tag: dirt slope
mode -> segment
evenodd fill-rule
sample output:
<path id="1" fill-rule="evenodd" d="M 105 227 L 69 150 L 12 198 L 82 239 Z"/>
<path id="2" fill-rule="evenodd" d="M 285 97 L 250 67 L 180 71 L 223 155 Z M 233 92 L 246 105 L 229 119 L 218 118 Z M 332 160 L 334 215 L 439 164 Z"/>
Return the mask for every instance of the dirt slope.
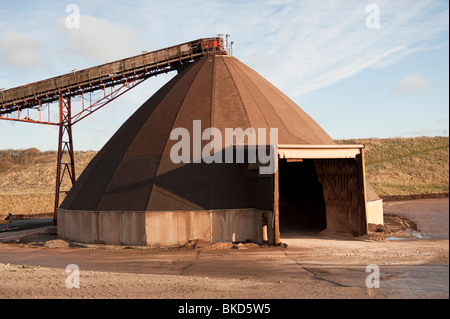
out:
<path id="1" fill-rule="evenodd" d="M 449 137 L 418 137 L 416 138 L 367 139 L 343 140 L 336 142 L 346 144 L 354 143 L 366 145 L 366 162 L 367 178 L 380 196 L 391 195 L 401 195 L 448 192 L 449 178 Z M 14 214 L 36 214 L 49 213 L 53 212 L 55 182 L 56 152 L 42 152 L 33 148 L 26 150 L 0 150 L 0 217 L 5 216 L 10 212 Z M 76 152 L 76 175 L 79 176 L 83 170 L 95 155 L 95 151 Z M 70 186 L 66 183 L 61 187 L 66 191 Z"/>
<path id="2" fill-rule="evenodd" d="M 449 189 L 449 137 L 417 137 L 412 138 L 370 139 L 364 139 L 346 140 L 336 141 L 342 144 L 352 144 L 350 143 L 363 144 L 366 146 L 366 175 L 368 180 L 380 196 L 420 194 L 441 193 L 448 193 Z"/>
<path id="3" fill-rule="evenodd" d="M 0 217 L 5 216 L 10 212 L 14 214 L 40 214 L 53 212 L 54 202 L 54 195 L 56 179 L 55 171 L 56 173 L 57 156 L 56 152 L 41 152 L 32 150 L 33 155 L 27 155 L 30 150 L 21 151 L 13 150 L 0 151 Z M 76 173 L 77 177 L 81 174 L 84 169 L 97 152 L 93 151 L 87 152 L 75 152 Z M 61 189 L 66 190 L 70 189 L 70 184 L 66 178 Z"/>

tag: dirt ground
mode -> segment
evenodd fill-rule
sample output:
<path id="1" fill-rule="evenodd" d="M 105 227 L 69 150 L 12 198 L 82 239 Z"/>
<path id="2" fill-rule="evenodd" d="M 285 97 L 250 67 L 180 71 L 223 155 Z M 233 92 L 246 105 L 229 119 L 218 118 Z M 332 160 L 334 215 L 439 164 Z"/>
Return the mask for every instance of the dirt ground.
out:
<path id="1" fill-rule="evenodd" d="M 307 234 L 303 233 L 281 234 L 283 245 L 274 247 L 246 244 L 218 243 L 212 246 L 196 242 L 177 248 L 156 248 L 103 245 L 89 245 L 65 241 L 44 232 L 45 227 L 19 232 L 0 232 L 0 298 L 26 299 L 31 298 L 127 298 L 164 299 L 168 298 L 191 299 L 295 299 L 374 298 L 381 299 L 430 298 L 449 299 L 449 247 L 448 234 L 449 200 L 445 199 L 385 202 L 386 228 L 375 230 L 373 234 L 357 238 L 323 232 L 319 234 Z M 79 288 L 68 288 L 67 281 L 77 275 L 73 270 L 66 273 L 66 266 L 76 264 L 79 270 Z M 376 281 L 367 282 L 371 278 L 378 279 L 379 287 L 371 285 Z M 371 277 L 378 274 L 373 269 L 379 269 L 379 276 Z M 69 285 L 74 285 L 76 281 L 68 281 Z"/>

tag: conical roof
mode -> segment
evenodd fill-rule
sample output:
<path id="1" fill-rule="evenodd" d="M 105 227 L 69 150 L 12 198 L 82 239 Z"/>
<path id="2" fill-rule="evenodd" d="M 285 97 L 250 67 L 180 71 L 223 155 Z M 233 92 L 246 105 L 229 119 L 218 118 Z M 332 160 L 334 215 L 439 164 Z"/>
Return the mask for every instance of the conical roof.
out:
<path id="1" fill-rule="evenodd" d="M 255 207 L 239 165 L 230 164 L 183 163 L 175 164 L 170 157 L 170 149 L 178 141 L 169 139 L 173 128 L 185 128 L 193 135 L 193 120 L 201 120 L 202 129 L 213 127 L 223 132 L 228 128 L 278 128 L 278 144 L 335 144 L 333 140 L 296 104 L 256 72 L 234 57 L 217 55 L 200 58 L 178 74 L 143 104 L 122 126 L 99 152 L 83 172 L 61 205 L 62 209 L 96 211 L 157 211 L 219 209 Z M 203 141 L 202 146 L 209 142 Z"/>

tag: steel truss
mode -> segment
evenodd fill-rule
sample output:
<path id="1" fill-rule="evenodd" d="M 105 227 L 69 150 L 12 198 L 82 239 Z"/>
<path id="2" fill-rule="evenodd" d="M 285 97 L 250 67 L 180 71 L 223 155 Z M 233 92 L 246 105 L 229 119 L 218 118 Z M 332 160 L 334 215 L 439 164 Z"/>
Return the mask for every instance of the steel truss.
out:
<path id="1" fill-rule="evenodd" d="M 223 38 L 218 37 L 196 40 L 191 42 L 110 63 L 79 71 L 0 92 L 0 120 L 5 120 L 59 126 L 59 132 L 56 179 L 53 223 L 57 223 L 57 210 L 60 203 L 61 193 L 68 193 L 71 187 L 76 182 L 74 151 L 72 132 L 72 126 L 138 85 L 150 77 L 176 70 L 182 65 L 186 65 L 196 59 L 206 55 L 215 54 L 227 54 L 223 47 Z M 103 97 L 94 103 L 90 102 L 88 106 L 84 105 L 86 94 L 103 90 Z M 58 100 L 59 110 L 59 116 L 58 121 L 52 121 L 50 117 L 50 104 Z M 71 98 L 77 96 L 81 96 L 82 102 L 82 109 L 78 112 L 73 112 Z M 71 186 L 67 190 L 61 189 L 67 176 Z M 47 120 L 44 120 L 44 107 L 47 103 Z M 27 115 L 21 118 L 24 111 Z M 111 89 L 108 94 L 106 88 Z M 36 115 L 37 110 L 37 118 L 31 118 Z M 81 82 L 82 77 L 87 77 Z M 13 116 L 16 112 L 18 116 Z"/>
<path id="2" fill-rule="evenodd" d="M 59 98 L 59 118 L 60 122 L 59 127 L 59 137 L 57 161 L 56 184 L 55 195 L 54 218 L 53 219 L 56 224 L 57 218 L 57 210 L 59 206 L 60 198 L 60 193 L 63 192 L 68 193 L 70 189 L 62 191 L 61 188 L 66 172 L 70 178 L 71 186 L 75 183 L 76 178 L 75 173 L 75 165 L 72 132 L 71 102 L 70 98 L 65 98 L 61 95 Z"/>

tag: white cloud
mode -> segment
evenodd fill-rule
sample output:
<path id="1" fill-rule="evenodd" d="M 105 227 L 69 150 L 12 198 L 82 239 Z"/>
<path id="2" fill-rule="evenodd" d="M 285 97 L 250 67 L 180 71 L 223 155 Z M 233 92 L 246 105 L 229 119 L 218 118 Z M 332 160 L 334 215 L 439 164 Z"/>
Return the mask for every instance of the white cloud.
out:
<path id="1" fill-rule="evenodd" d="M 68 50 L 74 54 L 88 59 L 93 63 L 105 63 L 120 59 L 141 53 L 143 47 L 137 32 L 127 25 L 115 23 L 105 19 L 102 19 L 87 15 L 80 15 L 80 28 L 69 28 L 66 26 L 65 19 L 59 19 L 58 24 L 65 40 Z"/>
<path id="2" fill-rule="evenodd" d="M 407 76 L 402 78 L 397 86 L 394 91 L 395 93 L 406 94 L 423 94 L 431 91 L 434 89 L 434 85 L 425 78 L 418 76 Z"/>
<path id="3" fill-rule="evenodd" d="M 354 75 L 368 68 L 387 67 L 413 53 L 438 47 L 432 39 L 448 30 L 448 7 L 438 1 L 428 0 L 417 0 L 413 2 L 380 0 L 376 2 L 380 9 L 380 29 L 368 29 L 365 22 L 368 15 L 365 8 L 368 3 L 329 0 L 317 1 L 285 1 L 263 0 L 255 2 L 232 1 L 172 0 L 146 2 L 134 1 L 125 3 L 115 2 L 114 6 L 104 7 L 96 2 L 80 2 L 81 19 L 79 28 L 70 29 L 65 26 L 66 14 L 63 7 L 59 8 L 58 33 L 48 30 L 54 36 L 45 40 L 53 46 L 52 63 L 69 63 L 70 67 L 62 66 L 62 70 L 98 64 L 138 54 L 143 50 L 154 50 L 186 41 L 219 33 L 230 33 L 234 42 L 233 52 L 235 56 L 253 68 L 293 98 L 327 86 Z M 102 14 L 93 14 L 101 10 Z"/>
<path id="4" fill-rule="evenodd" d="M 6 67 L 7 66 L 23 69 L 35 66 L 40 64 L 43 62 L 38 55 L 42 48 L 43 47 L 41 43 L 30 36 L 29 35 L 17 32 L 5 31 L 0 36 L 0 63 Z"/>
<path id="5" fill-rule="evenodd" d="M 322 0 L 324 1 L 285 1 L 263 0 L 255 2 L 229 1 L 183 1 L 176 0 L 164 2 L 144 2 L 139 14 L 133 15 L 134 23 L 139 24 L 140 32 L 148 34 L 148 38 L 154 45 L 153 49 L 219 33 L 230 33 L 234 42 L 233 52 L 236 57 L 253 68 L 291 97 L 296 97 L 327 86 L 354 75 L 368 68 L 387 67 L 413 53 L 437 47 L 432 41 L 443 32 L 448 31 L 448 11 L 441 2 L 430 0 L 417 0 L 412 3 L 400 0 L 395 1 L 381 0 L 376 2 L 380 9 L 380 29 L 369 29 L 366 25 L 366 6 L 369 2 Z M 124 11 L 127 16 L 134 7 L 130 6 Z"/>
<path id="6" fill-rule="evenodd" d="M 369 68 L 387 68 L 404 59 L 418 52 L 422 54 L 448 46 L 448 2 L 436 0 L 417 0 L 413 1 L 395 0 L 360 1 L 348 0 L 294 1 L 288 0 L 232 1 L 212 0 L 182 0 L 148 1 L 132 0 L 125 2 L 104 0 L 96 1 L 79 0 L 81 19 L 79 29 L 68 29 L 65 25 L 67 3 L 43 0 L 34 5 L 21 6 L 13 2 L 2 2 L 0 9 L 0 87 L 11 87 L 13 83 L 22 84 L 68 72 L 74 68 L 80 69 L 138 54 L 143 50 L 155 50 L 168 46 L 220 33 L 231 34 L 234 55 L 266 78 L 295 101 L 309 93 L 355 75 Z M 151 79 L 147 87 L 137 88 L 114 102 L 115 108 L 93 116 L 98 117 L 112 115 L 117 109 L 117 118 L 126 118 L 131 110 L 131 106 L 136 107 L 157 89 L 156 79 Z M 377 3 L 380 9 L 380 29 L 367 29 L 365 22 L 367 17 L 366 4 Z M 419 82 L 420 90 L 430 90 L 430 83 Z M 412 63 L 409 75 L 421 74 Z M 437 87 L 442 87 L 442 82 L 434 77 Z M 349 88 L 344 94 L 352 95 L 353 88 Z M 406 81 L 410 88 L 414 81 Z"/>
<path id="7" fill-rule="evenodd" d="M 236 41 L 236 53 L 245 62 L 257 70 L 262 70 L 260 73 L 289 95 L 295 97 L 319 89 L 356 74 L 368 68 L 388 66 L 414 52 L 437 46 L 432 41 L 438 35 L 448 30 L 448 11 L 440 8 L 439 2 L 424 0 L 411 3 L 403 1 L 376 1 L 380 9 L 380 29 L 368 29 L 364 23 L 367 16 L 364 3 L 349 1 L 313 1 L 292 2 L 276 12 L 276 7 L 266 3 L 266 10 L 259 11 L 259 18 L 255 25 L 244 32 L 248 32 L 247 37 L 260 40 L 240 45 L 240 41 Z M 255 57 L 263 55 L 264 59 Z"/>

